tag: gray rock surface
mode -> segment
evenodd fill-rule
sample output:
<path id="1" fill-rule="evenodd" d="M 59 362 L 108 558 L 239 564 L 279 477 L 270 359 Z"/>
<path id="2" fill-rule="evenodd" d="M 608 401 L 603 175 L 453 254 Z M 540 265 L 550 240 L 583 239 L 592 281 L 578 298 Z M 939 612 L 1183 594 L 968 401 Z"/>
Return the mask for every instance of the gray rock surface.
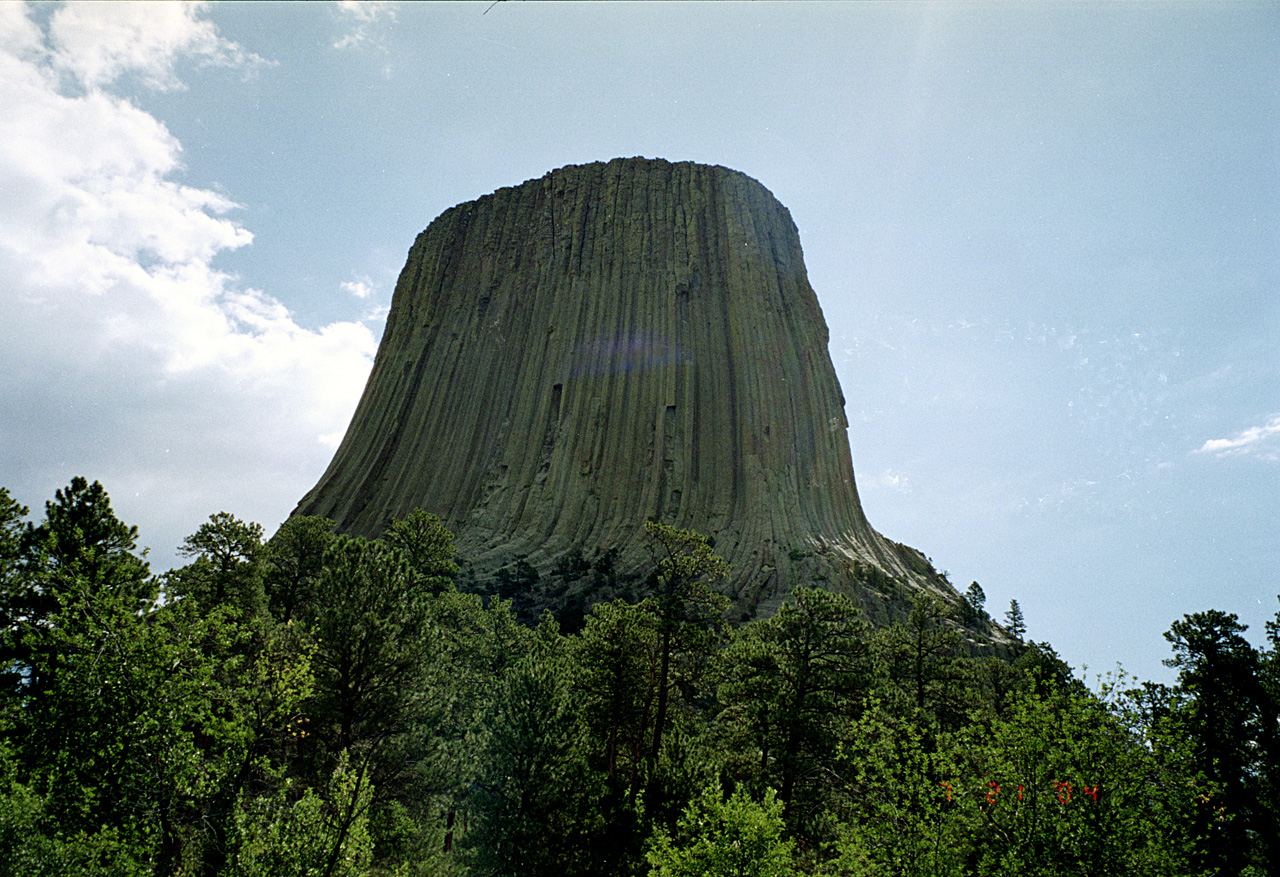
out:
<path id="1" fill-rule="evenodd" d="M 371 536 L 418 506 L 439 515 L 453 532 L 461 555 L 480 576 L 522 557 L 541 571 L 568 552 L 617 548 L 621 565 L 636 570 L 650 561 L 643 523 L 650 518 L 708 534 L 733 570 L 730 588 L 740 617 L 770 611 L 796 584 L 815 583 L 853 593 L 875 619 L 898 616 L 910 588 L 925 587 L 953 604 L 959 597 L 919 554 L 882 538 L 865 520 L 855 484 L 841 391 L 828 354 L 828 332 L 816 297 L 808 282 L 796 228 L 787 210 L 757 181 L 723 167 L 634 158 L 564 168 L 445 211 L 416 239 L 399 279 L 374 368 L 344 439 L 327 471 L 294 512 L 332 517 L 342 532 Z M 867 583 L 872 567 L 885 571 L 892 582 Z"/>

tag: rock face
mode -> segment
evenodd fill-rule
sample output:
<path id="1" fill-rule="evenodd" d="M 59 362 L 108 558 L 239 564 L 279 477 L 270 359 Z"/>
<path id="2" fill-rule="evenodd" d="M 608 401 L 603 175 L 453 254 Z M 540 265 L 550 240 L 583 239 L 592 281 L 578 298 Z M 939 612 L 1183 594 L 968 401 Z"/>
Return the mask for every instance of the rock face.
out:
<path id="1" fill-rule="evenodd" d="M 828 332 L 816 297 L 808 282 L 796 228 L 787 210 L 754 179 L 722 167 L 638 158 L 563 168 L 443 212 L 416 240 L 398 282 L 374 367 L 348 431 L 329 468 L 294 512 L 333 518 L 342 532 L 371 536 L 419 506 L 438 515 L 454 533 L 461 556 L 482 575 L 522 557 L 541 571 L 571 552 L 617 549 L 620 564 L 636 569 L 650 561 L 643 524 L 649 518 L 709 534 L 733 570 L 731 588 L 741 617 L 768 611 L 798 583 L 821 582 L 853 592 L 875 618 L 897 615 L 905 587 L 927 587 L 952 603 L 959 598 L 919 555 L 884 539 L 867 524 L 855 486 L 842 397 L 827 350 Z M 865 584 L 873 567 L 898 581 L 878 589 Z"/>

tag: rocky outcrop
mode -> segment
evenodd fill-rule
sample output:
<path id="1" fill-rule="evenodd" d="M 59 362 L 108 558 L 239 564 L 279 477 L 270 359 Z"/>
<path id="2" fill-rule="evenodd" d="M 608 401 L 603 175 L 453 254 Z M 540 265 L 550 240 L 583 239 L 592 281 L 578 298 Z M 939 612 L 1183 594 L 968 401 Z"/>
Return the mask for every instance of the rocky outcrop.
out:
<path id="1" fill-rule="evenodd" d="M 757 181 L 727 168 L 641 159 L 621 159 L 563 169 L 447 210 L 416 239 L 398 283 L 374 367 L 348 431 L 328 470 L 298 506 L 297 513 L 330 516 L 344 532 L 371 536 L 419 506 L 440 516 L 454 533 L 461 555 L 482 574 L 522 557 L 542 571 L 569 552 L 617 548 L 620 565 L 638 567 L 650 561 L 643 524 L 649 518 L 709 534 L 733 570 L 732 591 L 742 617 L 770 609 L 799 582 L 852 590 L 876 618 L 893 615 L 908 587 L 928 587 L 950 602 L 959 598 L 922 560 L 876 534 L 863 515 L 854 481 L 843 399 L 827 350 L 828 330 L 807 278 L 797 231 L 788 211 Z"/>

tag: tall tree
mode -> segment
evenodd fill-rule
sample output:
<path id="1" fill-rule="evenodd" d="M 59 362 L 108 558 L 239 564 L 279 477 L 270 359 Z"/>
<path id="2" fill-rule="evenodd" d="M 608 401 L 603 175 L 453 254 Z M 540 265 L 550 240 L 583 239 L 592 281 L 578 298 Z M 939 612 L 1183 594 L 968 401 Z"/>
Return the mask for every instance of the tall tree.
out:
<path id="1" fill-rule="evenodd" d="M 29 510 L 14 499 L 6 488 L 0 487 L 0 583 L 6 587 L 12 576 L 16 575 L 18 562 L 21 556 L 22 538 L 25 528 L 24 520 Z"/>
<path id="2" fill-rule="evenodd" d="M 441 522 L 439 517 L 416 508 L 406 519 L 391 522 L 383 539 L 403 554 L 416 586 L 434 595 L 453 588 L 453 578 L 460 570 L 454 558 L 453 535 Z"/>
<path id="3" fill-rule="evenodd" d="M 419 702 L 418 686 L 426 658 L 427 610 L 425 596 L 414 587 L 404 558 L 382 542 L 342 536 L 337 538 L 325 556 L 324 569 L 316 585 L 315 600 L 306 613 L 317 644 L 314 660 L 321 709 L 333 751 L 351 750 L 359 743 L 374 744 L 405 728 Z"/>
<path id="4" fill-rule="evenodd" d="M 801 586 L 773 617 L 757 621 L 742 629 L 721 656 L 722 676 L 720 699 L 725 706 L 720 722 L 747 740 L 757 755 L 764 784 L 777 787 L 792 832 L 812 838 L 810 824 L 828 804 L 822 765 L 838 747 L 849 720 L 858 713 L 873 676 L 868 627 L 847 596 Z"/>
<path id="5" fill-rule="evenodd" d="M 1203 790 L 1198 830 L 1203 842 L 1199 865 L 1223 873 L 1240 873 L 1249 862 L 1250 838 L 1256 831 L 1253 818 L 1258 806 L 1254 781 L 1258 767 L 1261 689 L 1258 678 L 1258 655 L 1243 635 L 1246 628 L 1235 615 L 1212 610 L 1183 616 L 1165 634 L 1175 653 L 1164 663 L 1178 670 L 1178 687 L 1189 697 L 1180 713 L 1180 722 L 1194 743 L 1193 764 L 1211 787 Z"/>
<path id="6" fill-rule="evenodd" d="M 28 609 L 27 587 L 21 569 L 22 543 L 28 509 L 13 499 L 6 488 L 0 488 L 0 691 L 12 690 L 22 683 L 24 669 L 17 663 L 23 654 L 18 640 Z"/>
<path id="7" fill-rule="evenodd" d="M 67 487 L 56 491 L 54 500 L 46 503 L 45 517 L 38 526 L 28 525 L 24 533 L 22 551 L 28 577 L 30 621 L 37 620 L 56 606 L 58 596 L 74 590 L 79 592 L 109 590 L 145 603 L 156 595 L 146 562 L 137 551 L 137 528 L 120 521 L 114 514 L 106 491 L 99 482 L 88 483 L 85 478 L 76 476 Z"/>
<path id="8" fill-rule="evenodd" d="M 476 852 L 473 873 L 498 877 L 563 877 L 600 873 L 589 856 L 591 835 L 599 830 L 599 777 L 586 769 L 582 729 L 572 695 L 565 645 L 552 616 L 544 614 L 530 651 L 506 671 L 493 695 L 484 755 L 474 805 L 476 824 L 469 838 Z"/>
<path id="9" fill-rule="evenodd" d="M 36 654 L 53 648 L 50 633 L 64 607 L 106 594 L 119 598 L 136 611 L 146 610 L 158 593 L 143 556 L 136 552 L 137 528 L 121 522 L 114 513 L 103 485 L 76 476 L 68 487 L 57 491 L 54 500 L 46 503 L 45 517 L 39 525 L 26 524 L 22 531 L 17 566 L 10 565 L 3 614 L 8 623 L 0 660 L 5 665 L 12 682 L 30 693 L 36 693 L 49 683 L 50 656 Z M 9 539 L 16 533 L 15 506 L 9 505 L 6 532 Z"/>
<path id="10" fill-rule="evenodd" d="M 1264 853 L 1273 873 L 1280 873 L 1280 610 L 1274 619 L 1265 623 L 1267 646 L 1259 656 L 1259 737 L 1256 798 L 1258 805 L 1257 831 Z"/>
<path id="11" fill-rule="evenodd" d="M 312 601 L 314 585 L 323 570 L 324 556 L 334 538 L 333 521 L 317 516 L 295 516 L 286 521 L 267 543 L 264 587 L 270 610 L 276 618 L 286 622 L 291 620 L 299 605 L 306 606 Z"/>
<path id="12" fill-rule="evenodd" d="M 930 594 L 917 593 L 912 596 L 911 608 L 905 623 L 897 624 L 881 630 L 880 639 L 891 677 L 899 686 L 908 703 L 921 715 L 927 715 L 944 727 L 954 727 L 961 719 L 971 697 L 969 666 L 958 652 L 962 634 L 949 622 L 947 606 Z"/>
<path id="13" fill-rule="evenodd" d="M 985 616 L 985 605 L 986 597 L 984 591 L 977 581 L 973 581 L 967 589 L 964 596 L 967 613 L 971 620 L 979 620 Z"/>
<path id="14" fill-rule="evenodd" d="M 1022 641 L 1026 633 L 1026 624 L 1022 609 L 1016 599 L 1011 599 L 1008 610 L 1005 615 L 1005 626 L 1008 631 L 1018 642 Z"/>
<path id="15" fill-rule="evenodd" d="M 710 586 L 710 582 L 726 578 L 729 573 L 728 563 L 714 553 L 706 536 L 652 521 L 645 524 L 655 556 L 654 593 L 646 600 L 657 618 L 659 645 L 659 660 L 656 710 L 649 760 L 655 764 L 661 751 L 663 735 L 667 727 L 673 662 L 683 654 L 694 652 L 710 653 L 710 637 L 722 622 L 722 617 L 729 604 L 728 599 Z"/>
<path id="16" fill-rule="evenodd" d="M 658 628 L 656 616 L 642 607 L 617 600 L 596 605 L 587 619 L 580 636 L 573 641 L 573 664 L 575 668 L 575 686 L 581 693 L 583 714 L 599 746 L 598 756 L 605 772 L 611 780 L 622 779 L 632 797 L 637 792 L 652 728 L 658 682 Z"/>
<path id="17" fill-rule="evenodd" d="M 166 579 L 166 588 L 179 597 L 191 599 L 206 610 L 230 604 L 236 607 L 246 619 L 254 618 L 265 610 L 261 562 L 265 551 L 262 528 L 258 523 L 245 522 L 226 512 L 219 512 L 214 514 L 179 546 L 178 553 L 193 560 L 189 565 L 174 571 Z"/>

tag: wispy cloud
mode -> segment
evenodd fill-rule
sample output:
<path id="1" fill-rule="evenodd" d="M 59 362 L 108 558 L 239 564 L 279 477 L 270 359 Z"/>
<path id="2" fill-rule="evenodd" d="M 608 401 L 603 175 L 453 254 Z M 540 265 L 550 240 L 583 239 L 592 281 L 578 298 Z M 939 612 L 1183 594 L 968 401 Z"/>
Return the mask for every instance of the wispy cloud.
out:
<path id="1" fill-rule="evenodd" d="M 174 66 L 184 58 L 251 69 L 262 60 L 218 35 L 196 4 L 71 4 L 59 7 L 42 27 L 23 4 L 3 3 L 0 7 L 0 189 L 0 318 L 7 340 L 0 348 L 0 443 L 10 450 L 2 470 L 6 485 L 36 506 L 75 473 L 100 478 L 110 490 L 137 493 L 139 509 L 168 518 L 156 525 L 185 530 L 149 533 L 141 514 L 135 518 L 146 536 L 171 547 L 220 506 L 246 516 L 284 515 L 288 510 L 260 510 L 262 484 L 287 484 L 300 495 L 327 459 L 333 435 L 345 425 L 370 367 L 377 340 L 362 321 L 339 321 L 314 330 L 298 324 L 285 306 L 266 291 L 250 288 L 213 265 L 218 254 L 251 244 L 252 234 L 232 218 L 236 206 L 227 196 L 181 182 L 181 145 L 161 121 L 110 89 L 126 74 L 158 89 L 179 89 Z"/>
<path id="2" fill-rule="evenodd" d="M 1244 429 L 1231 438 L 1209 439 L 1196 452 L 1219 456 L 1238 455 L 1249 455 L 1272 461 L 1280 461 L 1280 414 L 1270 416 L 1265 424 Z"/>
<path id="3" fill-rule="evenodd" d="M 901 493 L 907 493 L 911 492 L 911 486 L 910 481 L 907 475 L 887 469 L 878 474 L 874 482 L 883 489 Z"/>
<path id="4" fill-rule="evenodd" d="M 349 281 L 345 281 L 340 284 L 341 289 L 359 299 L 367 299 L 373 294 L 374 288 L 371 280 L 367 277 L 362 277 Z"/>
<path id="5" fill-rule="evenodd" d="M 385 51 L 386 25 L 396 19 L 396 4 L 385 0 L 339 0 L 339 14 L 346 28 L 345 32 L 332 43 L 332 47 L 339 50 L 371 48 Z"/>
<path id="6" fill-rule="evenodd" d="M 107 87 L 124 74 L 135 74 L 149 87 L 161 90 L 181 90 L 184 86 L 174 72 L 174 64 L 180 58 L 206 65 L 233 67 L 251 71 L 267 63 L 263 58 L 218 35 L 212 22 L 199 18 L 204 3 L 181 2 L 156 4 L 134 4 L 74 3 L 60 7 L 51 18 L 49 32 L 53 65 L 73 75 L 87 88 Z"/>

